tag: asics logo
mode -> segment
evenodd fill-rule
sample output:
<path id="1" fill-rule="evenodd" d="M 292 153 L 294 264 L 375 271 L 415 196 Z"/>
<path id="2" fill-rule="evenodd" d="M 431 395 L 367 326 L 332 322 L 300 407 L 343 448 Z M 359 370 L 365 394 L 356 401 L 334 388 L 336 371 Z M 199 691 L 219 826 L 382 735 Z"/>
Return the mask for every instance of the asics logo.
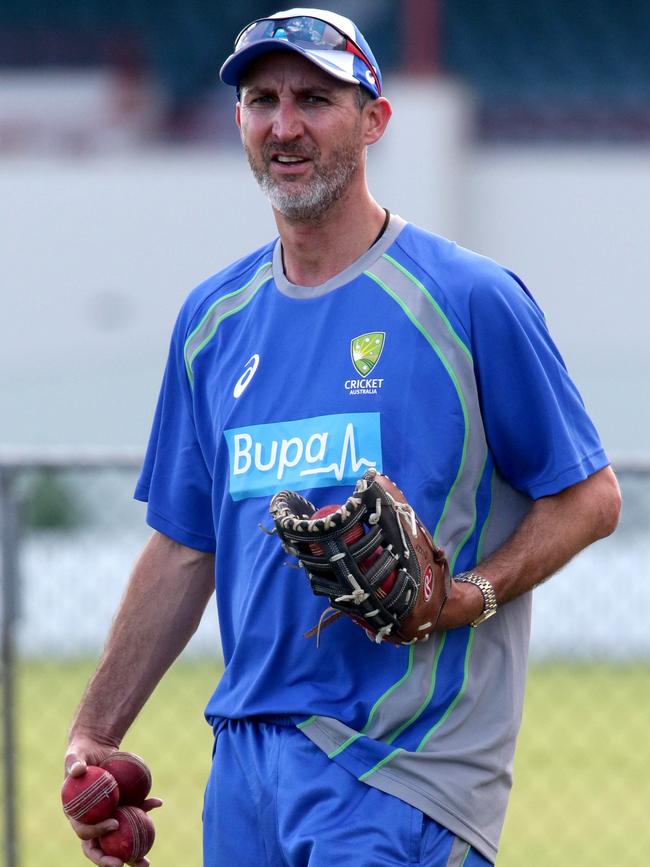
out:
<path id="1" fill-rule="evenodd" d="M 229 485 L 231 496 L 236 500 L 275 493 L 284 486 L 302 489 L 354 484 L 361 473 L 370 466 L 382 471 L 380 421 L 378 413 L 355 413 L 327 416 L 226 430 L 224 434 L 229 452 Z"/>
<path id="2" fill-rule="evenodd" d="M 235 399 L 239 398 L 243 393 L 252 379 L 259 365 L 260 357 L 258 354 L 253 354 L 250 359 L 246 362 L 246 366 L 244 372 L 237 381 L 233 390 L 233 395 Z"/>

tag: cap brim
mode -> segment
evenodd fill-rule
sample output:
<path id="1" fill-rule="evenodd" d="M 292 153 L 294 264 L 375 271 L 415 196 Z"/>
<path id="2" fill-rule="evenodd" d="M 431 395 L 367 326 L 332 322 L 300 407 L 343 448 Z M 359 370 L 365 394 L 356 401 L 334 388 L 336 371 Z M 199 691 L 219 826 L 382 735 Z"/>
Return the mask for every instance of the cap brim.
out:
<path id="1" fill-rule="evenodd" d="M 352 84 L 359 84 L 358 79 L 353 75 L 351 67 L 349 72 L 340 66 L 330 61 L 324 55 L 330 56 L 340 54 L 341 61 L 348 63 L 348 57 L 352 61 L 354 55 L 344 52 L 322 51 L 308 51 L 291 43 L 274 39 L 270 39 L 257 42 L 229 56 L 221 67 L 220 78 L 227 85 L 238 86 L 246 70 L 254 60 L 267 53 L 281 51 L 292 51 L 301 55 L 330 75 L 342 81 Z"/>

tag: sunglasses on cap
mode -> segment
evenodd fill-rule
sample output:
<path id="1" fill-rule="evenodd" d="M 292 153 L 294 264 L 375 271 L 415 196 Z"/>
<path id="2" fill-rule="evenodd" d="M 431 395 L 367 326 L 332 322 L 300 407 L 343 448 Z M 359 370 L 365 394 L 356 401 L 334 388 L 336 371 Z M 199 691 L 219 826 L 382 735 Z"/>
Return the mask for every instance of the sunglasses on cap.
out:
<path id="1" fill-rule="evenodd" d="M 235 41 L 235 53 L 255 43 L 265 40 L 273 39 L 287 42 L 303 50 L 336 51 L 351 53 L 360 59 L 370 71 L 378 93 L 381 94 L 381 83 L 372 65 L 361 49 L 345 34 L 332 25 L 319 19 L 307 16 L 297 16 L 283 19 L 263 19 L 255 21 L 242 30 Z"/>

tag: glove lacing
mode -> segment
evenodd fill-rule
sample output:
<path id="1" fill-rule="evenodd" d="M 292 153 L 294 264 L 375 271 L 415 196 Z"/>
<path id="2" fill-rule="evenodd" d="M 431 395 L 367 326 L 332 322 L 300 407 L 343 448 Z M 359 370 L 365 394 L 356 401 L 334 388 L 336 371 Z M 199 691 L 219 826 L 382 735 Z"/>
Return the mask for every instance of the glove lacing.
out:
<path id="1" fill-rule="evenodd" d="M 404 555 L 407 560 L 410 556 L 410 551 L 401 521 L 402 518 L 406 518 L 410 526 L 411 532 L 415 538 L 417 535 L 417 523 L 415 513 L 413 509 L 409 504 L 396 501 L 386 490 L 385 495 L 390 498 L 392 506 L 397 514 L 398 518 L 397 522 L 404 549 Z M 380 519 L 382 507 L 382 502 L 380 498 L 376 498 L 375 511 L 368 516 L 368 523 L 372 525 L 376 524 Z"/>

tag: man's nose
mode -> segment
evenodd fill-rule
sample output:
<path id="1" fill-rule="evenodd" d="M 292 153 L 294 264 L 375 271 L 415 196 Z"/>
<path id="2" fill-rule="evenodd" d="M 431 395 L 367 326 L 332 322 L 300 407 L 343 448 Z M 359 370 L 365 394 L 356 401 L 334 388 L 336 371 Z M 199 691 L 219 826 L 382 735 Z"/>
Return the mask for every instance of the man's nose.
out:
<path id="1" fill-rule="evenodd" d="M 303 133 L 304 129 L 300 111 L 293 100 L 281 100 L 278 104 L 273 123 L 273 134 L 278 140 L 285 141 L 291 140 L 300 137 Z"/>

